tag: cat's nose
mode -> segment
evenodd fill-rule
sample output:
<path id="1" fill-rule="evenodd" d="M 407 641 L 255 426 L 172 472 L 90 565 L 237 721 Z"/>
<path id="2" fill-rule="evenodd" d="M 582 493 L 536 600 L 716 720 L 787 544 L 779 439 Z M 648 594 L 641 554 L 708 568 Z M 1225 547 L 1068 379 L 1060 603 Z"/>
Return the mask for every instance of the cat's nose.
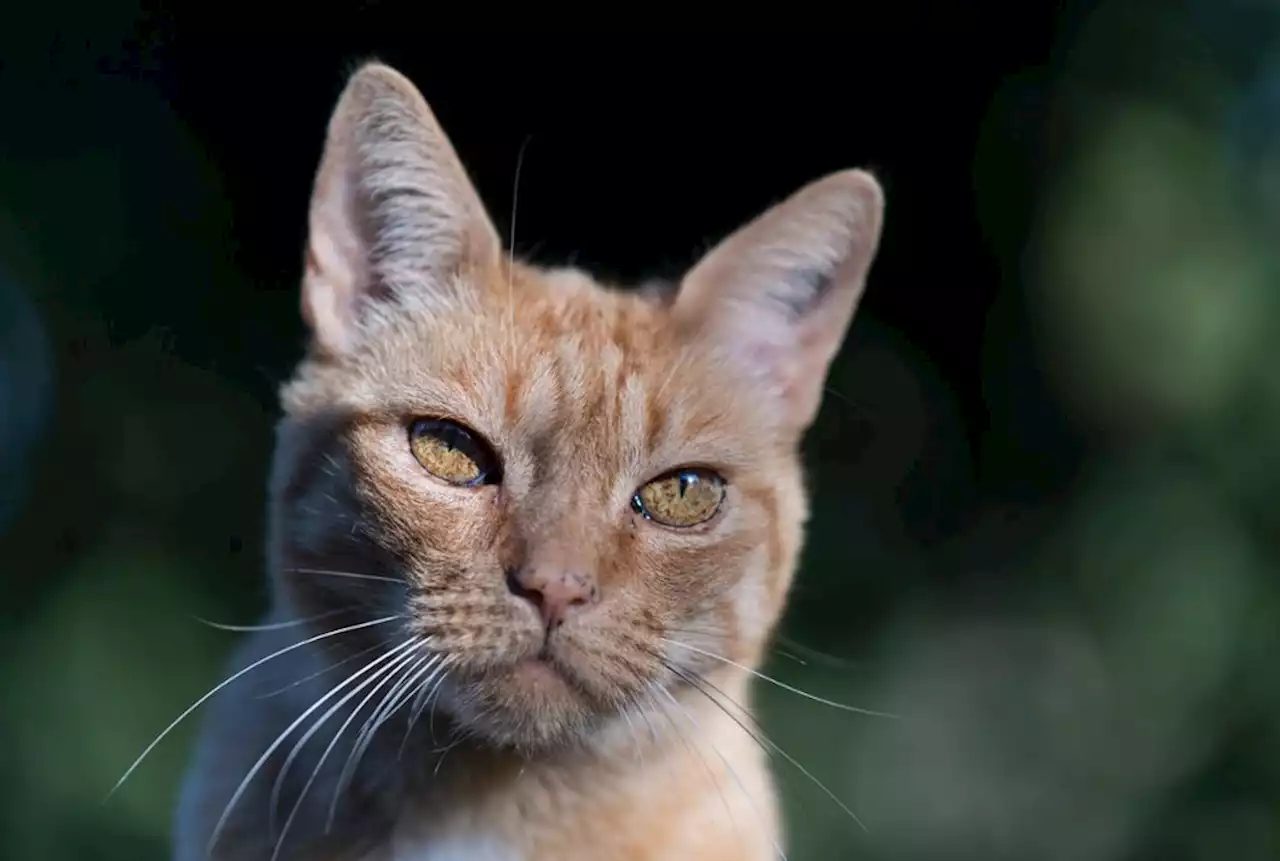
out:
<path id="1" fill-rule="evenodd" d="M 599 589 L 594 579 L 584 573 L 537 566 L 508 570 L 506 579 L 509 590 L 515 595 L 528 601 L 537 609 L 548 629 L 562 625 L 568 614 L 599 602 Z"/>

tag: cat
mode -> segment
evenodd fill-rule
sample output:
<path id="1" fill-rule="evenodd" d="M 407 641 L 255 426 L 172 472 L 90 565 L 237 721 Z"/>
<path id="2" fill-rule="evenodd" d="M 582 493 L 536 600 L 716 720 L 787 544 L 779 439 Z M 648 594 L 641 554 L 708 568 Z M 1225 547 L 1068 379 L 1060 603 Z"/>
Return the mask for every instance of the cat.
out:
<path id="1" fill-rule="evenodd" d="M 798 448 L 821 403 L 828 367 L 844 340 L 880 240 L 885 195 L 872 175 L 859 169 L 836 172 L 805 186 L 715 246 L 668 291 L 603 286 L 583 271 L 533 267 L 508 254 L 450 142 L 414 84 L 389 66 L 369 61 L 351 74 L 333 112 L 313 189 L 300 301 L 310 338 L 306 354 L 284 387 L 270 487 L 269 560 L 272 610 L 236 650 L 233 678 L 216 689 L 176 806 L 174 858 L 249 861 L 751 861 L 782 856 L 784 836 L 775 790 L 749 705 L 750 681 L 783 610 L 802 544 L 808 506 Z M 249 682 L 269 667 L 291 683 L 267 695 Z"/>

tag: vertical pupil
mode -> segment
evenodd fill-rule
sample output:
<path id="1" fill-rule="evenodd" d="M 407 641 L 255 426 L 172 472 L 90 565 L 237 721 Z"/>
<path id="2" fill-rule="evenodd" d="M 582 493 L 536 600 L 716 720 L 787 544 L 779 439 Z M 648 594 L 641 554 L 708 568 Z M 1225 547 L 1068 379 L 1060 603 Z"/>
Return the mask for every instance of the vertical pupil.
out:
<path id="1" fill-rule="evenodd" d="M 696 476 L 690 472 L 680 473 L 679 480 L 680 497 L 684 497 L 689 487 L 691 487 L 696 481 Z"/>

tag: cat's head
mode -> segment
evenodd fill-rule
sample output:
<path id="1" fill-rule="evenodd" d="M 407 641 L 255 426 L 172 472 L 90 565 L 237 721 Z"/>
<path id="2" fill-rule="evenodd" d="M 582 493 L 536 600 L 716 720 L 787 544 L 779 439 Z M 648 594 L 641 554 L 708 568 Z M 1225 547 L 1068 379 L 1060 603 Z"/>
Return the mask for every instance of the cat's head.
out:
<path id="1" fill-rule="evenodd" d="M 575 270 L 544 270 L 510 261 L 466 173 L 423 98 L 408 80 L 382 65 L 366 65 L 348 83 L 333 116 L 311 206 L 302 307 L 313 337 L 310 352 L 285 390 L 273 487 L 273 564 L 277 594 L 298 612 L 404 617 L 363 631 L 391 646 L 417 635 L 444 675 L 423 672 L 418 681 L 442 680 L 438 706 L 475 734 L 501 744 L 532 746 L 570 742 L 627 708 L 643 708 L 667 690 L 733 665 L 754 665 L 781 613 L 800 549 L 806 510 L 798 443 L 818 409 L 829 364 L 845 336 L 879 239 L 883 203 L 877 182 L 859 170 L 832 174 L 800 190 L 714 248 L 666 295 L 606 288 Z M 403 677 L 428 663 L 399 664 Z"/>

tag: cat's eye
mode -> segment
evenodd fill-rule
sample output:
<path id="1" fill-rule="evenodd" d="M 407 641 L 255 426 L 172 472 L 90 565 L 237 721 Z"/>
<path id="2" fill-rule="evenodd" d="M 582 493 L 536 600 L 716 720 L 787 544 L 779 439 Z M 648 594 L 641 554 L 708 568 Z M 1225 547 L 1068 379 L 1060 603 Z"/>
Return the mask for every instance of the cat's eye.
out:
<path id="1" fill-rule="evenodd" d="M 458 423 L 441 419 L 421 419 L 412 423 L 409 430 L 410 448 L 416 460 L 428 473 L 448 483 L 460 486 L 474 486 L 495 482 L 500 478 L 498 459 L 490 447 L 479 434 Z"/>
<path id="2" fill-rule="evenodd" d="M 662 475 L 641 487 L 632 498 L 632 508 L 646 518 L 671 527 L 692 527 L 710 520 L 719 510 L 726 492 L 724 479 L 710 470 L 694 468 L 683 468 Z"/>

